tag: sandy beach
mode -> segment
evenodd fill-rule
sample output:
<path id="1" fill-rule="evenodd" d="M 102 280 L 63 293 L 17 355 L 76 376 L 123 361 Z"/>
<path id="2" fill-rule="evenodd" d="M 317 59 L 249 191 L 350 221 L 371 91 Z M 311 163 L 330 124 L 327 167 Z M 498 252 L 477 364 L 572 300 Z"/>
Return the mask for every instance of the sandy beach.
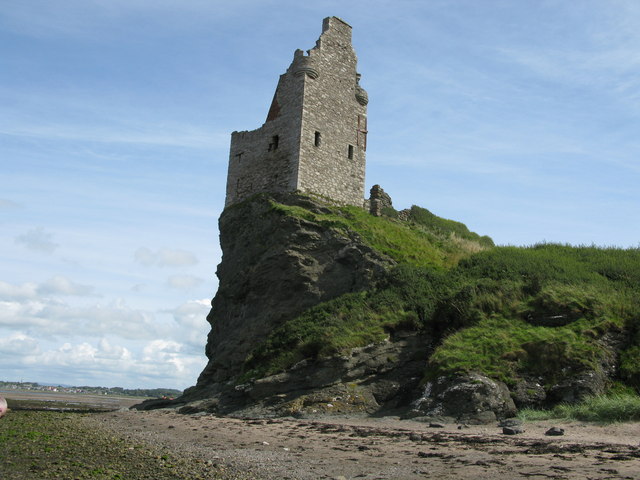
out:
<path id="1" fill-rule="evenodd" d="M 244 478 L 277 479 L 498 479 L 640 479 L 640 423 L 629 423 L 603 426 L 574 422 L 533 422 L 524 424 L 525 432 L 518 435 L 504 435 L 497 425 L 433 428 L 424 423 L 388 418 L 258 419 L 221 418 L 210 415 L 182 415 L 165 409 L 145 412 L 125 410 L 88 416 L 84 420 L 94 428 L 100 428 L 124 437 L 131 442 L 141 442 L 169 449 L 179 456 L 204 462 L 213 467 L 219 466 Z M 552 425 L 565 429 L 565 435 L 556 437 L 545 436 L 546 432 Z"/>

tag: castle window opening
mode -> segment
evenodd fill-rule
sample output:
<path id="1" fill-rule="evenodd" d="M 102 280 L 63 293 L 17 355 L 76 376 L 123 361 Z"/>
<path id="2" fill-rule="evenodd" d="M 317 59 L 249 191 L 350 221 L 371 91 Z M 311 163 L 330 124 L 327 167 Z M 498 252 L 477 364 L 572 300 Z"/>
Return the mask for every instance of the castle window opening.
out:
<path id="1" fill-rule="evenodd" d="M 319 131 L 315 131 L 314 140 L 314 146 L 316 147 L 320 147 L 321 143 L 321 134 Z"/>
<path id="2" fill-rule="evenodd" d="M 279 141 L 279 137 L 278 135 L 274 135 L 271 139 L 271 143 L 269 144 L 268 151 L 276 150 L 278 147 Z"/>
<path id="3" fill-rule="evenodd" d="M 348 159 L 350 159 L 350 160 L 354 158 L 354 149 L 353 145 L 348 145 Z"/>

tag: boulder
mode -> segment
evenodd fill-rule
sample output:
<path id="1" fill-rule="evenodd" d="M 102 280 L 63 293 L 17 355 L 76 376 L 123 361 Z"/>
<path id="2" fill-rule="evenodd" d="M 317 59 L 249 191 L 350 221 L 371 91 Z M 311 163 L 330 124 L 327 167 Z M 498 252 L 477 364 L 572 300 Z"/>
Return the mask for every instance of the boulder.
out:
<path id="1" fill-rule="evenodd" d="M 519 434 L 524 433 L 524 429 L 520 426 L 514 426 L 508 427 L 510 426 L 506 426 L 502 428 L 502 430 L 503 434 L 508 435 L 515 435 Z"/>
<path id="2" fill-rule="evenodd" d="M 414 405 L 414 410 L 419 414 L 430 416 L 449 416 L 468 423 L 493 423 L 497 417 L 503 418 L 513 416 L 517 411 L 506 384 L 479 374 L 472 373 L 450 377 L 440 377 L 436 381 L 427 383 L 422 397 Z"/>

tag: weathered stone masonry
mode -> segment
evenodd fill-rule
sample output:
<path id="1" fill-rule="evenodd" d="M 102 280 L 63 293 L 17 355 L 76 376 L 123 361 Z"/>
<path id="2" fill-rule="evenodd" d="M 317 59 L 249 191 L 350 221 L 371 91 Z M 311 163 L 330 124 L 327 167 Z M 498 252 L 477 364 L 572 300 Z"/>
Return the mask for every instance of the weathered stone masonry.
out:
<path id="1" fill-rule="evenodd" d="M 357 59 L 351 44 L 351 27 L 338 17 L 329 17 L 323 20 L 323 31 L 314 48 L 305 53 L 301 50 L 296 50 L 293 61 L 286 72 L 281 76 L 265 123 L 257 130 L 232 133 L 225 206 L 231 205 L 259 192 L 282 192 L 299 191 L 321 195 L 346 204 L 363 206 L 367 131 L 366 106 L 368 102 L 367 93 L 359 85 L 360 76 L 357 72 Z"/>

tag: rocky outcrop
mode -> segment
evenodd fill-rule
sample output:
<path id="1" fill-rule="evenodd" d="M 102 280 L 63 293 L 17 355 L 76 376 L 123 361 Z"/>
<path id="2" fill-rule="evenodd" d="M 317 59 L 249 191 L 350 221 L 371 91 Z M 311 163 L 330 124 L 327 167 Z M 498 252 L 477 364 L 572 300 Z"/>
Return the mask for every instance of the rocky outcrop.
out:
<path id="1" fill-rule="evenodd" d="M 368 289 L 396 262 L 365 245 L 355 233 L 337 229 L 286 212 L 274 206 L 274 202 L 294 208 L 299 207 L 318 213 L 329 212 L 321 203 L 293 194 L 259 195 L 226 209 L 220 218 L 220 241 L 224 255 L 216 273 L 220 281 L 218 291 L 212 302 L 212 309 L 207 318 L 212 327 L 205 351 L 210 361 L 199 377 L 197 385 L 185 393 L 185 398 L 208 396 L 217 390 L 225 390 L 222 385 L 238 375 L 248 354 L 259 345 L 269 332 L 313 306 L 346 293 Z"/>
<path id="2" fill-rule="evenodd" d="M 213 383 L 202 389 L 208 394 L 203 398 L 192 402 L 182 410 L 188 412 L 199 411 L 246 416 L 294 415 L 299 417 L 319 414 L 374 413 L 382 410 L 389 411 L 410 403 L 422 377 L 429 344 L 428 339 L 416 333 L 396 333 L 387 341 L 352 350 L 349 354 L 311 360 L 303 360 L 285 372 L 238 384 Z M 195 392 L 187 392 L 193 397 Z"/>
<path id="3" fill-rule="evenodd" d="M 367 296 L 385 299 L 393 275 L 386 274 L 397 262 L 367 245 L 344 221 L 351 213 L 329 207 L 326 203 L 295 194 L 261 194 L 227 208 L 220 217 L 220 235 L 223 257 L 217 272 L 220 282 L 208 319 L 211 325 L 206 351 L 209 361 L 195 385 L 174 402 L 154 401 L 143 404 L 139 408 L 180 407 L 183 412 L 203 411 L 244 416 L 266 416 L 281 415 L 310 416 L 329 413 L 392 414 L 422 419 L 433 424 L 453 422 L 488 423 L 514 415 L 518 407 L 550 407 L 560 402 L 577 402 L 586 396 L 605 392 L 616 372 L 620 350 L 626 342 L 624 331 L 614 328 L 598 337 L 599 346 L 592 362 L 557 352 L 557 342 L 527 341 L 508 355 L 527 359 L 529 367 L 514 369 L 509 385 L 481 374 L 481 368 L 464 373 L 444 369 L 427 372 L 430 355 L 443 344 L 444 329 L 420 328 L 413 322 L 383 324 L 377 336 L 365 338 L 387 339 L 359 348 L 329 350 L 341 352 L 330 357 L 305 352 L 296 354 L 285 369 L 265 377 L 276 368 L 260 370 L 260 349 L 267 337 L 278 335 L 278 328 L 299 317 L 313 307 L 348 293 L 367 291 Z M 392 307 L 407 313 L 416 313 L 410 301 L 406 307 Z M 367 313 L 385 319 L 384 307 Z M 445 317 L 430 319 L 433 324 L 448 324 Z M 404 293 L 412 290 L 402 283 L 398 289 Z M 417 275 L 410 281 L 428 281 Z M 296 339 L 305 335 L 294 329 Z M 539 328 L 563 328 L 562 324 Z M 342 315 L 342 311 L 335 310 L 329 315 Z M 454 302 L 455 296 L 441 301 Z M 395 218 L 384 221 L 403 222 Z M 443 315 L 436 308 L 434 315 Z M 552 362 L 555 368 L 545 368 Z"/>
<path id="4" fill-rule="evenodd" d="M 423 396 L 415 402 L 413 415 L 432 417 L 451 417 L 459 421 L 469 423 L 488 423 L 495 422 L 496 418 L 503 418 L 513 416 L 516 412 L 516 407 L 505 384 L 482 375 L 471 373 L 471 374 L 448 377 L 441 377 L 432 382 L 428 382 L 425 386 Z"/>

